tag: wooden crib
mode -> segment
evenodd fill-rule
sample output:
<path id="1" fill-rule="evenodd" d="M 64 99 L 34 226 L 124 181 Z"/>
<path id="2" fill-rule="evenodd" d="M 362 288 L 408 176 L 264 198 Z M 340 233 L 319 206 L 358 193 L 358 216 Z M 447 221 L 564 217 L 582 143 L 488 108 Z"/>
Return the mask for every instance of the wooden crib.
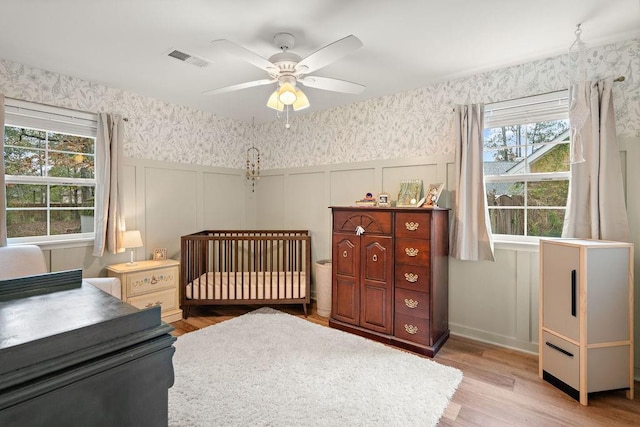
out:
<path id="1" fill-rule="evenodd" d="M 306 317 L 307 306 L 310 302 L 311 257 L 311 244 L 308 230 L 293 230 L 279 231 L 251 230 L 211 231 L 207 230 L 181 237 L 180 298 L 180 304 L 185 320 L 189 315 L 189 308 L 194 305 L 295 304 L 301 303 Z"/>

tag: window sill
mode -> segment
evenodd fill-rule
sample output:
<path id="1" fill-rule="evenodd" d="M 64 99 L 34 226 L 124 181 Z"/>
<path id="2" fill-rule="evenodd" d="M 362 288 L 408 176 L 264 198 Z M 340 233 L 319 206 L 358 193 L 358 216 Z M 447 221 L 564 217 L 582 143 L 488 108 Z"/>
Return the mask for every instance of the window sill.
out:
<path id="1" fill-rule="evenodd" d="M 68 248 L 81 247 L 88 247 L 93 246 L 94 242 L 94 238 L 78 238 L 74 239 L 51 241 L 29 241 L 8 242 L 9 246 L 31 244 L 39 246 L 43 250 L 64 249 Z"/>
<path id="2" fill-rule="evenodd" d="M 498 238 L 494 236 L 494 248 L 501 250 L 508 250 L 524 252 L 539 252 L 539 244 L 540 238 L 519 238 L 516 236 L 511 236 L 503 238 Z"/>

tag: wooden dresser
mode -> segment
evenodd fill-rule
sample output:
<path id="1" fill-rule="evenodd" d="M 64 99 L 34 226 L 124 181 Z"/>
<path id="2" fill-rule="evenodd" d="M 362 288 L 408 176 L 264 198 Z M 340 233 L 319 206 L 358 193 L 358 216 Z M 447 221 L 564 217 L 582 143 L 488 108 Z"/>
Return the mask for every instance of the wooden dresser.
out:
<path id="1" fill-rule="evenodd" d="M 433 356 L 448 338 L 448 209 L 332 207 L 333 223 L 332 250 L 332 310 L 329 326 L 426 355 Z"/>
<path id="2" fill-rule="evenodd" d="M 132 265 L 126 263 L 111 265 L 106 267 L 108 277 L 116 277 L 120 279 L 122 286 L 122 300 L 140 309 L 156 306 L 161 306 L 162 320 L 168 323 L 181 319 L 182 313 L 179 307 L 178 287 L 179 275 L 179 261 L 169 259 L 158 261 L 153 260 L 139 261 Z"/>

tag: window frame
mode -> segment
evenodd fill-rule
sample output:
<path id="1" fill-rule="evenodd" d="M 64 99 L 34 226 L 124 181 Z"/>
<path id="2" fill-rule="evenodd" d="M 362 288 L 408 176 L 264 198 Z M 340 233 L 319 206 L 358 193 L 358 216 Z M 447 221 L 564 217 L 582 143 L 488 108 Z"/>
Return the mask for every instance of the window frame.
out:
<path id="1" fill-rule="evenodd" d="M 569 95 L 568 90 L 554 92 L 485 105 L 483 137 L 484 146 L 484 134 L 487 130 L 507 126 L 523 126 L 534 123 L 569 119 L 568 108 Z M 550 181 L 565 181 L 570 185 L 571 171 L 541 172 L 531 172 L 512 174 L 485 174 L 483 161 L 483 174 L 485 193 L 485 201 L 487 194 L 487 184 L 498 183 L 522 183 L 524 187 L 523 192 L 523 205 L 513 206 L 487 206 L 488 211 L 495 210 L 523 210 L 524 235 L 494 233 L 490 227 L 489 231 L 495 243 L 503 243 L 513 242 L 520 243 L 538 243 L 540 239 L 549 238 L 546 236 L 528 235 L 528 215 L 530 210 L 562 210 L 566 212 L 566 204 L 562 206 L 537 206 L 528 204 L 528 187 L 530 183 Z M 543 144 L 555 147 L 564 144 L 570 144 L 570 128 L 556 137 L 553 141 L 535 144 Z M 483 159 L 487 152 L 496 151 L 500 149 L 488 150 L 483 146 Z M 534 143 L 527 143 L 518 147 L 530 147 Z M 533 153 L 525 157 L 530 157 Z M 524 163 L 525 167 L 529 164 Z"/>
<path id="2" fill-rule="evenodd" d="M 93 153 L 82 153 L 82 155 L 93 156 L 94 168 L 96 163 L 97 114 L 72 110 L 13 99 L 5 98 L 5 121 L 3 125 L 3 131 L 8 127 L 22 128 L 51 133 L 89 138 L 93 139 Z M 51 234 L 51 213 L 57 210 L 93 210 L 95 215 L 95 199 L 93 206 L 78 206 L 52 209 L 50 187 L 58 185 L 97 187 L 97 178 L 94 172 L 94 178 L 82 178 L 30 175 L 13 175 L 5 174 L 5 184 L 26 184 L 47 186 L 47 195 L 46 206 L 29 209 L 7 207 L 8 200 L 4 201 L 6 211 L 19 210 L 47 211 L 47 235 L 18 237 L 7 237 L 7 244 L 22 244 L 26 243 L 54 245 L 60 243 L 91 241 L 95 240 L 95 231 L 81 233 L 57 234 Z M 50 149 L 48 143 L 43 150 L 47 159 L 50 153 L 65 153 L 66 150 Z"/>

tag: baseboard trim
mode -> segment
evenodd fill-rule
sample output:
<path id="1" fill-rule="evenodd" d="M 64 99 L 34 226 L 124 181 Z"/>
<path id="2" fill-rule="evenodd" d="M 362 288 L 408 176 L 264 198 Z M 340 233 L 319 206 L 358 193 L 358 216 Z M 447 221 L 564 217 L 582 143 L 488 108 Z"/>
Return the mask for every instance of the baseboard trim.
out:
<path id="1" fill-rule="evenodd" d="M 450 322 L 449 325 L 451 335 L 467 338 L 485 343 L 494 345 L 535 355 L 539 354 L 538 343 L 530 342 L 523 342 L 510 337 L 500 335 L 462 326 Z"/>

